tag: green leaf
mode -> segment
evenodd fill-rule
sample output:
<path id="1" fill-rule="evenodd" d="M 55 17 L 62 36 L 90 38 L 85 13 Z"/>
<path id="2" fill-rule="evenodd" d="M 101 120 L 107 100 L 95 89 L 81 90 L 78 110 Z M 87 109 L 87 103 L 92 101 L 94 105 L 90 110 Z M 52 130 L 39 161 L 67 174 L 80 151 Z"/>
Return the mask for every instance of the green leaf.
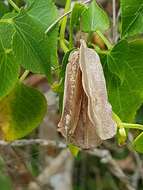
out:
<path id="1" fill-rule="evenodd" d="M 50 58 L 51 56 L 49 52 L 49 41 L 44 31 L 42 26 L 37 20 L 30 16 L 25 13 L 22 13 L 14 18 L 13 19 L 13 25 L 15 29 L 15 34 L 13 38 L 13 49 L 17 60 L 24 68 L 33 72 L 34 73 L 39 73 L 46 74 L 50 82 L 51 76 L 51 65 Z"/>
<path id="2" fill-rule="evenodd" d="M 122 26 L 122 37 L 134 36 L 132 35 L 134 35 L 143 33 L 143 1 L 141 0 L 121 0 L 121 10 Z"/>
<path id="3" fill-rule="evenodd" d="M 137 136 L 135 140 L 134 140 L 132 144 L 133 144 L 133 148 L 137 151 L 141 153 L 143 153 L 143 132 L 141 133 L 139 133 L 141 134 Z"/>
<path id="4" fill-rule="evenodd" d="M 128 48 L 128 44 L 126 40 L 123 40 L 121 41 L 114 46 L 109 52 L 107 56 L 107 62 L 109 70 L 114 74 L 120 79 L 121 83 L 124 81 L 125 76 L 125 72 L 128 53 L 129 49 Z"/>
<path id="5" fill-rule="evenodd" d="M 73 48 L 74 47 L 73 42 L 73 37 L 74 29 L 78 27 L 79 27 L 80 23 L 80 19 L 81 15 L 83 12 L 84 10 L 85 12 L 86 8 L 83 4 L 77 3 L 76 3 L 73 8 L 72 11 L 70 19 L 70 28 L 69 32 L 70 36 L 69 40 L 70 44 L 70 48 Z"/>
<path id="6" fill-rule="evenodd" d="M 133 122 L 135 118 L 136 112 L 142 104 L 143 102 L 143 85 L 142 80 L 143 82 L 143 76 L 142 72 L 143 68 L 143 40 L 135 40 L 137 41 L 130 42 L 128 46 L 129 50 L 128 55 L 126 59 L 126 65 L 124 61 L 120 61 L 121 68 L 124 67 L 124 79 L 122 83 L 119 83 L 119 81 L 115 74 L 111 73 L 107 65 L 107 64 L 104 63 L 104 68 L 105 72 L 108 91 L 109 99 L 112 105 L 114 112 L 120 117 L 122 121 L 127 122 Z M 122 49 L 121 47 L 120 51 L 124 52 L 125 51 L 125 47 Z M 115 56 L 117 56 L 120 58 L 118 55 L 119 54 L 120 56 L 120 52 Z M 116 66 L 115 68 L 115 73 L 117 72 Z"/>
<path id="7" fill-rule="evenodd" d="M 58 16 L 58 12 L 56 7 L 53 2 L 53 0 L 27 0 L 27 1 L 29 4 L 29 6 L 27 10 L 28 15 L 32 16 L 33 17 L 37 20 L 42 24 L 44 30 L 45 30 L 56 20 Z M 55 26 L 48 34 L 48 46 L 49 62 L 50 62 L 52 66 L 57 66 L 58 61 L 57 58 L 57 51 L 58 33 L 58 26 Z"/>
<path id="8" fill-rule="evenodd" d="M 88 9 L 84 11 L 81 18 L 81 22 L 82 30 L 85 32 L 93 32 L 98 30 L 104 32 L 102 31 L 106 31 L 109 28 L 110 24 L 109 19 L 107 15 L 102 8 L 101 9 L 95 0 L 93 0 Z"/>
<path id="9" fill-rule="evenodd" d="M 12 41 L 12 37 L 14 33 L 14 31 L 10 24 L 0 21 L 0 99 L 1 99 L 9 93 L 14 87 L 18 79 L 19 73 L 19 66 L 14 57 L 11 45 Z"/>
<path id="10" fill-rule="evenodd" d="M 17 84 L 14 90 L 0 102 L 0 127 L 1 135 L 5 140 L 10 141 L 20 138 L 21 138 L 28 134 L 41 123 L 46 112 L 46 101 L 43 95 L 37 90 L 20 83 L 18 84 Z"/>
<path id="11" fill-rule="evenodd" d="M 38 20 L 43 24 L 45 30 L 56 20 L 58 15 L 57 13 L 57 9 L 53 2 L 53 0 L 27 0 L 27 1 L 29 4 L 29 6 L 27 10 L 27 13 L 32 16 Z"/>

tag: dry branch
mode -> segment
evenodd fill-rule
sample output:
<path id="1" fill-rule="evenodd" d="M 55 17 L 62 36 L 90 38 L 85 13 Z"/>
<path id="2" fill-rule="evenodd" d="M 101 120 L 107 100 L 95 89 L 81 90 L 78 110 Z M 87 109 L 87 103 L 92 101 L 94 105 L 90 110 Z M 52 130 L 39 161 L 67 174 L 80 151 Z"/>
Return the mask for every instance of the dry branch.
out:
<path id="1" fill-rule="evenodd" d="M 115 176 L 126 186 L 127 190 L 135 190 L 125 173 L 122 170 L 118 164 L 113 158 L 111 154 L 108 150 L 104 149 L 93 149 L 95 150 L 87 151 L 88 154 L 93 155 L 101 159 L 102 163 L 108 164 L 107 165 L 108 167 L 110 172 Z M 17 140 L 11 143 L 4 141 L 0 141 L 0 146 L 6 146 L 19 147 L 33 145 L 38 144 L 36 145 L 43 146 L 53 146 L 57 148 L 65 148 L 67 147 L 65 143 L 48 140 L 40 139 L 32 139 L 28 140 L 24 139 L 22 140 Z M 59 156 L 53 160 L 52 164 L 48 167 L 39 175 L 37 179 L 38 183 L 43 184 L 45 180 L 44 181 L 42 180 L 46 178 L 42 176 L 49 176 L 57 171 L 56 167 L 57 168 L 59 168 L 60 163 L 63 163 L 63 159 L 64 160 L 70 156 L 70 155 L 69 151 L 65 150 L 63 150 Z M 58 161 L 57 164 L 56 164 L 55 160 L 56 161 Z M 46 180 L 48 180 L 47 178 Z M 60 156 L 60 159 L 59 158 Z"/>
<path id="2" fill-rule="evenodd" d="M 61 148 L 66 148 L 66 145 L 64 143 L 60 142 L 52 141 L 52 140 L 36 139 L 28 139 L 30 140 L 26 139 L 22 139 L 24 140 L 18 140 L 11 142 L 2 141 L 1 139 L 0 144 L 0 146 L 4 146 L 19 147 L 33 145 L 38 144 L 36 145 L 45 146 L 49 146 Z"/>

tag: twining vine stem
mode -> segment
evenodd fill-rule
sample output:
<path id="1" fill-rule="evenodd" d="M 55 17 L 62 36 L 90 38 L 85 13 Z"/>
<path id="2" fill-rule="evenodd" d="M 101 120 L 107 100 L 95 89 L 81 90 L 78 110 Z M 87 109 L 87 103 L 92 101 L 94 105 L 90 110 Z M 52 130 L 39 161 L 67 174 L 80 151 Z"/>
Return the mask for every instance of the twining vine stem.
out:
<path id="1" fill-rule="evenodd" d="M 14 0 L 8 0 L 9 4 L 18 12 L 20 12 L 20 8 L 12 1 Z"/>
<path id="2" fill-rule="evenodd" d="M 23 82 L 28 75 L 29 75 L 30 71 L 28 70 L 26 70 L 22 75 L 19 80 L 21 81 L 19 82 Z"/>
<path id="3" fill-rule="evenodd" d="M 67 22 L 67 16 L 65 16 L 62 20 L 61 24 L 60 35 L 60 45 L 63 50 L 65 53 L 69 50 L 65 43 L 65 34 Z M 71 0 L 67 0 L 66 2 L 65 9 L 65 14 L 68 10 L 69 12 L 69 10 L 71 6 Z"/>
<path id="4" fill-rule="evenodd" d="M 71 14 L 72 10 L 73 9 L 70 10 L 66 12 L 56 20 L 47 28 L 45 32 L 46 34 L 52 30 L 50 29 L 54 29 L 52 28 L 59 23 L 62 19 L 70 14 Z M 87 4 L 91 2 L 93 0 L 88 0 L 82 3 L 83 4 Z"/>

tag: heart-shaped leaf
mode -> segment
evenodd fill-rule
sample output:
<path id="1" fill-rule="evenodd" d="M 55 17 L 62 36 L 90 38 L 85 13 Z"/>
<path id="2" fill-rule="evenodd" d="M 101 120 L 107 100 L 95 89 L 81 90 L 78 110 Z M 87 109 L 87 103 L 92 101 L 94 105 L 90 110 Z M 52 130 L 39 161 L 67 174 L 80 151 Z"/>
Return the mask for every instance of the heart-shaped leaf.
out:
<path id="1" fill-rule="evenodd" d="M 46 101 L 43 95 L 37 90 L 20 83 L 16 85 L 16 86 L 12 92 L 2 100 L 0 102 L 0 137 L 8 141 L 9 141 L 24 137 L 24 136 L 28 134 L 35 128 L 40 124 L 46 112 L 46 108 L 47 106 Z"/>

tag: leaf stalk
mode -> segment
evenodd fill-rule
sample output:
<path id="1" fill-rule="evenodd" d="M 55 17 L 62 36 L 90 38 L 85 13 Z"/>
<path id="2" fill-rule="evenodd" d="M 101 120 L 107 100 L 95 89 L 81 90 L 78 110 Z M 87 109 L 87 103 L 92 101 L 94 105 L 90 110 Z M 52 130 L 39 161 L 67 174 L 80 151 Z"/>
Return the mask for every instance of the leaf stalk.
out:
<path id="1" fill-rule="evenodd" d="M 8 0 L 9 4 L 19 13 L 20 12 L 20 8 L 12 1 L 14 0 Z"/>

